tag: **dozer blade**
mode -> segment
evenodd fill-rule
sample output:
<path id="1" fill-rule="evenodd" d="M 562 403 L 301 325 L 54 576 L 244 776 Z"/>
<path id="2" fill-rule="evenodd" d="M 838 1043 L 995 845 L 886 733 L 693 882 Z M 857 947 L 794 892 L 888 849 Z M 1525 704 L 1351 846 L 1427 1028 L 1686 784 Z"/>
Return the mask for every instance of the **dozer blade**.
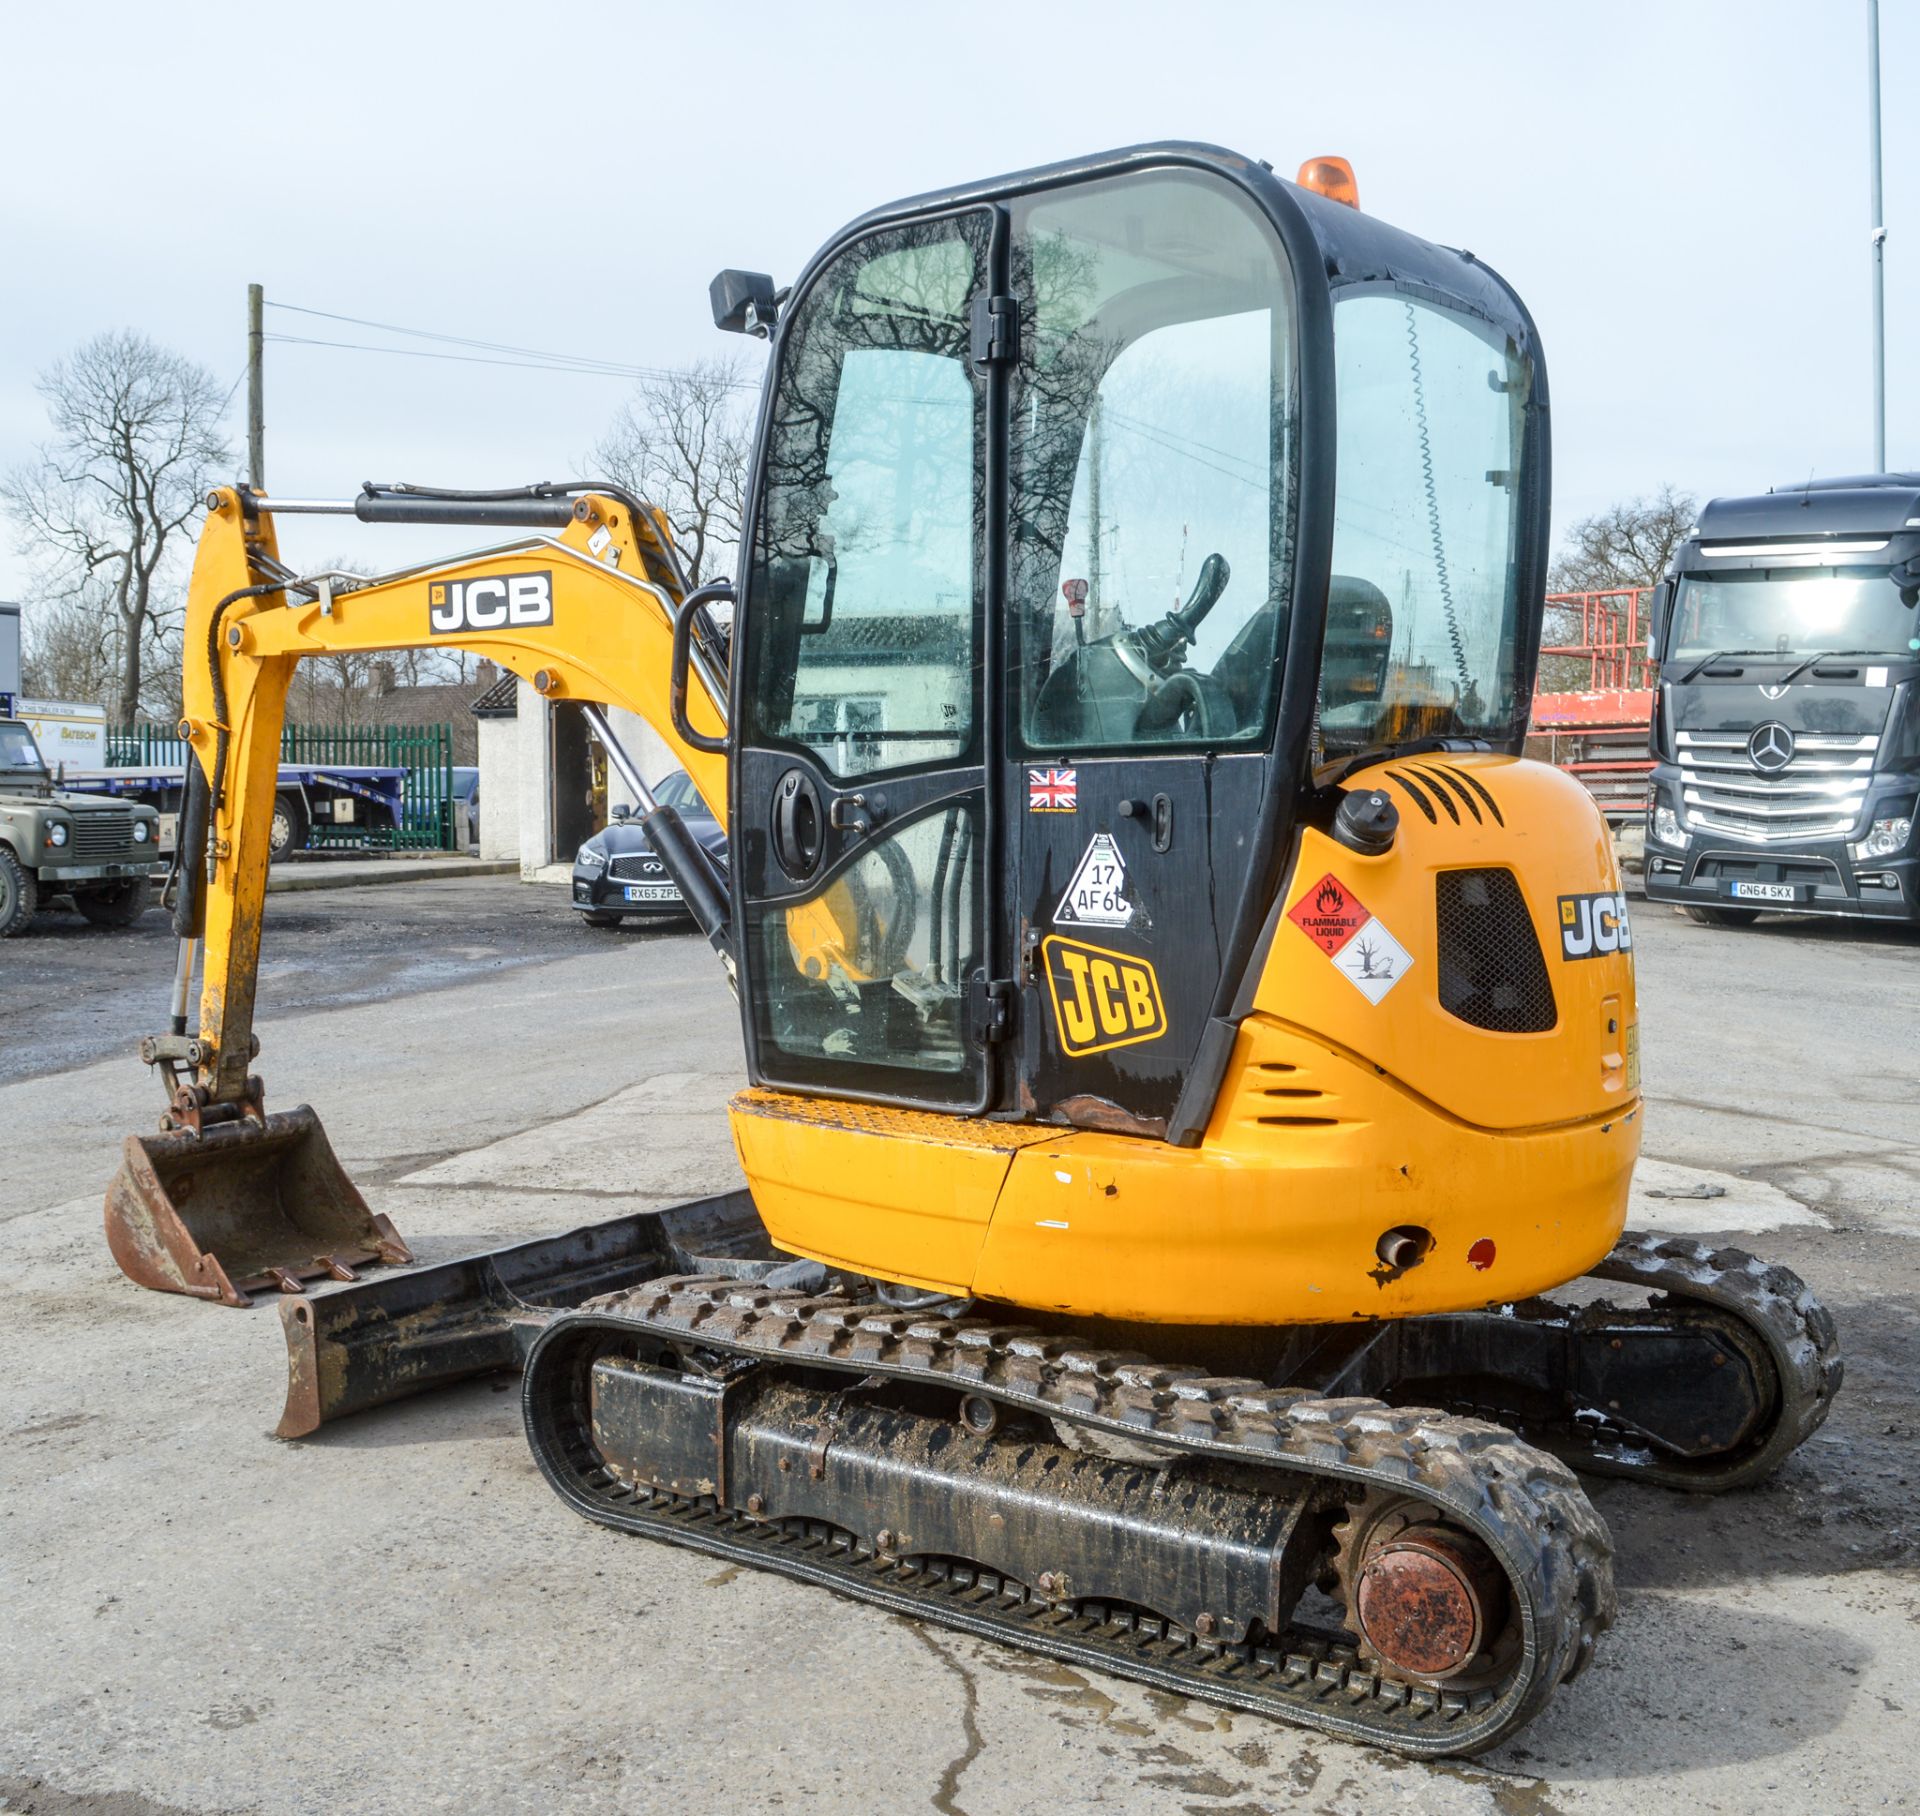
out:
<path id="1" fill-rule="evenodd" d="M 409 1263 L 414 1257 L 385 1216 L 373 1214 L 342 1168 L 313 1110 L 300 1106 L 259 1120 L 250 1117 L 189 1130 L 126 1138 L 121 1166 L 106 1192 L 105 1221 L 108 1244 L 123 1273 L 140 1285 L 246 1307 L 257 1292 L 298 1293 L 305 1282 L 322 1278 L 353 1282 L 364 1265 Z"/>
<path id="2" fill-rule="evenodd" d="M 276 1435 L 294 1439 L 348 1414 L 470 1377 L 520 1367 L 534 1340 L 553 1318 L 595 1296 L 639 1285 L 660 1275 L 697 1271 L 757 1280 L 797 1265 L 771 1248 L 749 1192 L 736 1192 L 618 1218 L 550 1237 L 284 1302 L 280 1308 L 288 1349 L 288 1395 Z"/>

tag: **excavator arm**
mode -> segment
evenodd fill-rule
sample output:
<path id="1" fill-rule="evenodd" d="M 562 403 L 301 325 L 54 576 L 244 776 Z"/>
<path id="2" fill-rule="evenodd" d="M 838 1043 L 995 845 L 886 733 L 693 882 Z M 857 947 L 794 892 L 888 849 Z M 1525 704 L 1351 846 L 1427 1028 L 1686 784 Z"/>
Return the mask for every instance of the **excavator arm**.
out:
<path id="1" fill-rule="evenodd" d="M 338 1165 L 309 1109 L 267 1115 L 252 1023 L 285 705 L 298 662 L 309 656 L 448 646 L 487 656 L 529 682 L 546 700 L 579 702 L 642 805 L 641 823 L 715 949 L 730 957 L 724 881 L 671 807 L 656 804 L 600 710 L 620 706 L 651 724 L 723 817 L 727 801 L 723 650 L 704 605 L 724 588 L 690 589 L 664 522 L 638 501 L 609 490 L 542 487 L 485 496 L 370 487 L 352 501 L 278 501 L 235 488 L 211 493 L 188 596 L 181 735 L 192 751 L 174 890 L 174 923 L 181 942 L 170 1031 L 142 1041 L 142 1056 L 166 1078 L 170 1105 L 159 1137 L 131 1137 L 106 1207 L 109 1240 L 124 1270 L 141 1283 L 242 1304 L 254 1290 L 293 1290 L 310 1277 L 350 1278 L 361 1263 L 411 1258 L 388 1222 L 371 1214 Z M 515 527 L 521 538 L 377 578 L 295 574 L 281 562 L 273 520 L 285 512 L 351 514 L 362 521 Z M 189 1032 L 188 1000 L 197 956 L 202 974 L 197 1032 Z"/>
<path id="2" fill-rule="evenodd" d="M 183 732 L 206 779 L 210 808 L 204 857 L 204 950 L 197 1076 L 215 1104 L 240 1100 L 248 1073 L 262 913 L 286 699 L 297 665 L 309 656 L 453 646 L 486 656 L 528 681 L 545 698 L 629 709 L 657 729 L 722 816 L 726 797 L 726 757 L 704 745 L 724 735 L 724 711 L 713 679 L 691 690 L 689 721 L 705 738 L 696 746 L 676 729 L 669 694 L 677 577 L 654 581 L 672 544 L 657 522 L 604 495 L 503 501 L 491 507 L 492 521 L 511 521 L 506 508 L 524 504 L 521 521 L 551 526 L 524 539 L 358 584 L 321 578 L 299 585 L 279 567 L 273 502 L 226 489 L 213 494 L 188 597 Z M 488 508 L 408 495 L 410 521 L 471 522 Z"/>

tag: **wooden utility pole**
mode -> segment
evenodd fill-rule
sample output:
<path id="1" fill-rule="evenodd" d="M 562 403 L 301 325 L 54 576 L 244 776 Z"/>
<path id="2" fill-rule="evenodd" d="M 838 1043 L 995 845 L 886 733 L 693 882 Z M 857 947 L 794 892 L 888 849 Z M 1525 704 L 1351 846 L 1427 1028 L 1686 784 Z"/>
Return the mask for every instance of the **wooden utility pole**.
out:
<path id="1" fill-rule="evenodd" d="M 256 491 L 264 491 L 263 307 L 263 286 L 256 283 L 248 285 L 248 392 L 247 417 L 249 484 Z"/>

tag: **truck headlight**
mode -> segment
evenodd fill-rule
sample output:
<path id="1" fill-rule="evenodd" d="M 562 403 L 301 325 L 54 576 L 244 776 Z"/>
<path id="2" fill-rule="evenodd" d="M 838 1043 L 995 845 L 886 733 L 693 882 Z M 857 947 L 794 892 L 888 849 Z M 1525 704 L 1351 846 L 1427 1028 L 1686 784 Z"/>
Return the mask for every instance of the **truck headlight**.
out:
<path id="1" fill-rule="evenodd" d="M 152 826 L 150 822 L 141 819 L 135 821 L 132 830 L 132 836 L 135 843 L 143 844 L 149 841 L 152 835 Z"/>
<path id="2" fill-rule="evenodd" d="M 54 822 L 48 826 L 44 840 L 49 847 L 58 848 L 66 846 L 70 836 L 70 827 L 62 822 Z"/>
<path id="3" fill-rule="evenodd" d="M 1855 861 L 1865 861 L 1895 856 L 1905 849 L 1912 835 L 1913 817 L 1909 815 L 1873 820 L 1866 839 L 1849 844 L 1850 854 Z"/>
<path id="4" fill-rule="evenodd" d="M 604 867 L 607 861 L 605 854 L 589 845 L 583 845 L 577 852 L 575 861 L 581 868 L 598 869 Z"/>
<path id="5" fill-rule="evenodd" d="M 1655 842 L 1683 850 L 1689 845 L 1691 835 L 1680 826 L 1675 808 L 1665 805 L 1657 805 L 1652 809 L 1651 822 L 1651 832 Z"/>

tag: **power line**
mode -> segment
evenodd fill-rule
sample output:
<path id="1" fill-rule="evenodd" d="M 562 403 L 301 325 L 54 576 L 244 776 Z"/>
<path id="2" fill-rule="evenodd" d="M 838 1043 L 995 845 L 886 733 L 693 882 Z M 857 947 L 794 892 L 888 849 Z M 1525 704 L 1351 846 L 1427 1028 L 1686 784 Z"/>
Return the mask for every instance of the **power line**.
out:
<path id="1" fill-rule="evenodd" d="M 583 371 L 591 375 L 625 377 L 635 379 L 668 379 L 684 375 L 682 369 L 660 368 L 605 358 L 496 342 L 361 318 L 268 299 L 267 307 L 316 318 L 473 350 L 471 363 L 520 364 L 534 369 Z M 380 352 L 449 359 L 457 355 L 431 353 L 421 349 L 389 348 L 287 335 L 269 337 L 293 343 L 359 351 Z M 721 381 L 732 389 L 757 389 L 753 380 Z M 509 356 L 501 359 L 480 359 L 481 354 Z"/>
<path id="2" fill-rule="evenodd" d="M 579 363 L 568 364 L 433 351 L 429 349 L 379 346 L 273 333 L 264 337 L 271 342 L 397 356 L 482 364 L 520 369 L 567 372 L 591 376 L 636 378 L 666 375 L 637 368 Z"/>

